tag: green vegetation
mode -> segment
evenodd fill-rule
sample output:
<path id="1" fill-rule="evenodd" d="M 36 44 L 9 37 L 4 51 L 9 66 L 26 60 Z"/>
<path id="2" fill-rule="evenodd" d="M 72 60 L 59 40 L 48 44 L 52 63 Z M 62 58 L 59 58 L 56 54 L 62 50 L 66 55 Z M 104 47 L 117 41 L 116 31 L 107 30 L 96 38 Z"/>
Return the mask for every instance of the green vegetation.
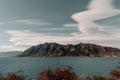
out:
<path id="1" fill-rule="evenodd" d="M 111 70 L 109 75 L 105 76 L 98 76 L 86 77 L 82 77 L 77 75 L 72 71 L 72 67 L 68 66 L 67 68 L 61 68 L 61 67 L 56 69 L 53 71 L 49 68 L 45 70 L 41 73 L 40 73 L 36 79 L 34 80 L 120 80 L 120 65 L 118 66 L 117 66 L 115 70 Z M 19 71 L 15 73 L 10 73 L 5 76 L 0 76 L 0 80 L 31 80 L 29 79 L 25 79 L 25 77 L 21 71 Z"/>

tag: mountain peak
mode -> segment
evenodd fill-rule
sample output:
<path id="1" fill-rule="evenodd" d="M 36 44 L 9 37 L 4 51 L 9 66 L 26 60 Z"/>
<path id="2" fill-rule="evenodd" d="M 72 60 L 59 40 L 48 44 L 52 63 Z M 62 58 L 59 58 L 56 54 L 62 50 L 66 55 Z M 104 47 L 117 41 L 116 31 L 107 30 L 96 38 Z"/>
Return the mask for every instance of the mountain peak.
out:
<path id="1" fill-rule="evenodd" d="M 64 45 L 56 43 L 43 43 L 45 44 L 40 44 L 36 46 L 33 46 L 23 52 L 22 55 L 19 55 L 23 57 L 30 56 L 43 57 L 41 56 L 54 57 L 71 56 L 84 56 L 93 57 L 91 56 L 96 57 L 103 57 L 112 56 L 110 57 L 115 56 L 120 56 L 120 49 L 116 48 L 115 48 L 104 46 L 94 44 L 86 43 L 80 43 L 75 45 L 71 44 Z"/>

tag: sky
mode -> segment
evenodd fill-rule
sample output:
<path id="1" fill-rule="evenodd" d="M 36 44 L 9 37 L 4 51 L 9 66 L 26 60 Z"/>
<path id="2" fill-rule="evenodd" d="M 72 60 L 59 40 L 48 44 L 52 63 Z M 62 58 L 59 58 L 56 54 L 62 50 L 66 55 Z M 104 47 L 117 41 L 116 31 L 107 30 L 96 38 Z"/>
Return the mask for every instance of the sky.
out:
<path id="1" fill-rule="evenodd" d="M 35 45 L 41 44 L 47 42 L 54 42 L 62 44 L 68 44 L 89 43 L 102 45 L 120 48 L 120 0 L 0 0 L 0 52 L 9 51 L 23 51 L 28 48 Z"/>

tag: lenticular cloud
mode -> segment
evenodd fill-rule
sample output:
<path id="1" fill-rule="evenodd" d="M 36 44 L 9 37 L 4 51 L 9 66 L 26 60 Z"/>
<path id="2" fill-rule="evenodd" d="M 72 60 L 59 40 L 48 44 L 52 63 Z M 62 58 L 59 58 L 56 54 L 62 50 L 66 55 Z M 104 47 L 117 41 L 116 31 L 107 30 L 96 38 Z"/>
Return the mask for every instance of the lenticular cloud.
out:
<path id="1" fill-rule="evenodd" d="M 81 12 L 76 13 L 71 16 L 73 20 L 74 19 L 77 23 L 78 21 L 78 25 L 80 32 L 85 33 L 91 33 L 98 32 L 100 31 L 100 27 L 102 27 L 96 23 L 95 22 L 95 21 L 111 17 L 115 16 L 120 14 L 120 10 L 119 9 L 115 9 L 115 7 L 113 5 L 114 0 L 91 0 L 88 6 L 88 10 Z"/>

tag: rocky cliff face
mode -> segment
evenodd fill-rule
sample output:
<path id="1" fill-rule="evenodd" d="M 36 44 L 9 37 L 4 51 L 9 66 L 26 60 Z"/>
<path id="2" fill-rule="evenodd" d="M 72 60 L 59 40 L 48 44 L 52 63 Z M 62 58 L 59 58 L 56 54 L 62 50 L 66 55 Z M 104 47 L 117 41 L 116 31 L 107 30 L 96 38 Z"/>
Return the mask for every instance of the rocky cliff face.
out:
<path id="1" fill-rule="evenodd" d="M 120 49 L 109 47 L 103 46 L 92 44 L 88 44 L 82 43 L 75 45 L 70 44 L 66 45 L 63 45 L 55 43 L 47 43 L 43 44 L 40 44 L 36 46 L 32 46 L 32 47 L 26 50 L 22 53 L 23 54 L 19 56 L 23 57 L 30 56 L 43 57 L 41 56 L 51 57 L 55 57 L 70 56 L 78 56 L 82 57 L 82 56 L 97 57 L 103 57 L 116 56 L 120 57 Z"/>

